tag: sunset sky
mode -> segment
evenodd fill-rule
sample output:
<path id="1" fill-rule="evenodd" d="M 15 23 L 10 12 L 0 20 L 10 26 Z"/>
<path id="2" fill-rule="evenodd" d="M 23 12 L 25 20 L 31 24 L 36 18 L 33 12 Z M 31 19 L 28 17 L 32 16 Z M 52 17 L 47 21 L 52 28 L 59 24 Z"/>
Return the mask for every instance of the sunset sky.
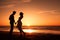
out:
<path id="1" fill-rule="evenodd" d="M 41 26 L 39 25 L 60 25 L 60 0 L 0 0 L 0 26 L 5 25 L 3 26 L 8 25 L 9 25 L 9 19 L 10 13 L 11 15 L 14 10 L 17 12 L 15 16 L 15 20 L 16 22 L 19 16 L 19 13 L 22 11 L 24 14 L 24 16 L 22 20 L 24 26 L 25 25 L 35 25 L 33 26 L 37 25 Z"/>

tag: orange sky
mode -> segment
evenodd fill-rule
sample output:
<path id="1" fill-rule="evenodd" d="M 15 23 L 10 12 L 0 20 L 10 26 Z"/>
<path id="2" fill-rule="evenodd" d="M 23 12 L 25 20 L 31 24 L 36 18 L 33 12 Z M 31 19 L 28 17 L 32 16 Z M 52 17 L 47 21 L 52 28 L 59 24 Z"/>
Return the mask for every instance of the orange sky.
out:
<path id="1" fill-rule="evenodd" d="M 3 25 L 9 25 L 9 17 L 11 13 L 12 15 L 12 11 L 16 10 L 17 14 L 16 12 L 15 19 L 16 22 L 19 16 L 19 12 L 23 11 L 22 12 L 24 13 L 24 16 L 22 20 L 24 26 L 25 25 L 40 25 L 38 26 L 43 25 L 60 25 L 60 0 L 0 0 L 0 26 Z"/>

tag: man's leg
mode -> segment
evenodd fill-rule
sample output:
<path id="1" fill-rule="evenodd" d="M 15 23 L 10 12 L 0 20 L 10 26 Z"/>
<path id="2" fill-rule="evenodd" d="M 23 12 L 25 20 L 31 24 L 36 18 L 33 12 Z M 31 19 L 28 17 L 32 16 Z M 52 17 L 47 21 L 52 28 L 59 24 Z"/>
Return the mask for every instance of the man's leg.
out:
<path id="1" fill-rule="evenodd" d="M 10 35 L 12 35 L 14 24 L 12 22 L 10 30 Z"/>
<path id="2" fill-rule="evenodd" d="M 9 36 L 9 40 L 12 40 L 12 35 L 14 24 L 11 24 L 10 22 L 10 29 Z"/>

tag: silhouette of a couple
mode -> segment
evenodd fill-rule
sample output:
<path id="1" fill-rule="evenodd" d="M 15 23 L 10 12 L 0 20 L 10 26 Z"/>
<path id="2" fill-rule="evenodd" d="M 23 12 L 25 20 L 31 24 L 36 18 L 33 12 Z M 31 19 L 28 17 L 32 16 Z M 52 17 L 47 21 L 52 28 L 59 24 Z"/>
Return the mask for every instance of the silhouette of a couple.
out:
<path id="1" fill-rule="evenodd" d="M 25 34 L 22 29 L 22 21 L 21 21 L 23 17 L 23 12 L 20 12 L 19 16 L 20 14 L 20 16 L 17 22 L 15 23 L 14 16 L 16 13 L 16 11 L 12 11 L 14 12 L 10 15 L 9 19 L 10 21 L 10 28 L 11 26 L 10 31 L 10 35 L 12 35 L 13 30 L 14 26 L 14 22 L 15 24 L 17 23 L 17 27 L 20 32 L 21 35 L 22 33 Z"/>

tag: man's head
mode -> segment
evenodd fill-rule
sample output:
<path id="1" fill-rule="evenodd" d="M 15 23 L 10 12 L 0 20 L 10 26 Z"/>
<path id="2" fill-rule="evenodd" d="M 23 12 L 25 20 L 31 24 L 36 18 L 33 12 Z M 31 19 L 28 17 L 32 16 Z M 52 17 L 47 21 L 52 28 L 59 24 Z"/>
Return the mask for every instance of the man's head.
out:
<path id="1" fill-rule="evenodd" d="M 16 11 L 13 11 L 13 15 L 17 14 L 16 13 Z"/>

